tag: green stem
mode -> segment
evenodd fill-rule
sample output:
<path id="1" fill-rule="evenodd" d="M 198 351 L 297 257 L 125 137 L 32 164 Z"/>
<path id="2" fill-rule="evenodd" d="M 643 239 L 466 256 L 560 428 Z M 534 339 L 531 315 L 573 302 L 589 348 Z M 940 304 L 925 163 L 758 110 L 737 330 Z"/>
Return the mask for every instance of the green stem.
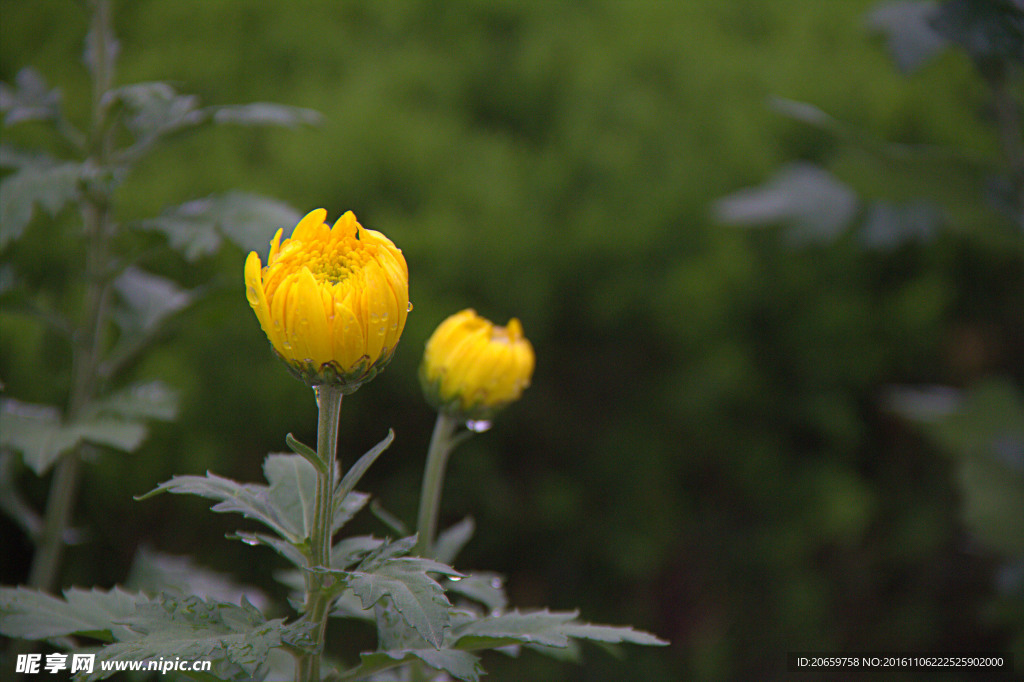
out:
<path id="1" fill-rule="evenodd" d="M 92 399 L 97 389 L 97 377 L 105 318 L 109 281 L 109 263 L 108 242 L 111 231 L 109 191 L 89 191 L 84 193 L 81 210 L 87 239 L 86 266 L 87 286 L 83 306 L 84 312 L 82 325 L 73 336 L 73 379 L 67 414 L 68 422 L 77 418 Z M 41 533 L 36 540 L 36 548 L 29 576 L 29 586 L 50 592 L 55 588 L 64 547 L 64 537 L 70 522 L 76 499 L 82 464 L 79 451 L 75 449 L 63 455 L 57 463 L 51 481 Z M 104 93 L 110 89 L 113 79 L 113 66 L 109 58 L 109 43 L 113 40 L 109 3 L 105 0 L 95 0 L 92 18 L 93 83 L 91 135 L 93 139 L 92 158 L 98 167 L 104 167 L 109 157 L 112 140 L 107 128 L 102 100 Z"/>
<path id="2" fill-rule="evenodd" d="M 422 485 L 417 525 L 418 541 L 411 553 L 424 557 L 432 557 L 435 538 L 446 465 L 455 443 L 453 437 L 459 423 L 456 419 L 439 411 L 429 446 Z"/>
<path id="3" fill-rule="evenodd" d="M 320 460 L 326 464 L 325 471 L 317 471 L 317 484 L 315 492 L 309 568 L 329 568 L 330 562 L 334 505 L 334 488 L 338 470 L 337 453 L 338 428 L 343 395 L 339 387 L 324 384 L 316 388 L 317 400 L 319 411 L 318 424 L 317 453 Z M 305 604 L 306 618 L 317 626 L 317 643 L 312 653 L 305 654 L 296 661 L 296 678 L 301 682 L 320 681 L 320 664 L 331 600 L 328 592 L 332 579 L 324 574 L 308 573 L 306 581 L 307 590 Z"/>

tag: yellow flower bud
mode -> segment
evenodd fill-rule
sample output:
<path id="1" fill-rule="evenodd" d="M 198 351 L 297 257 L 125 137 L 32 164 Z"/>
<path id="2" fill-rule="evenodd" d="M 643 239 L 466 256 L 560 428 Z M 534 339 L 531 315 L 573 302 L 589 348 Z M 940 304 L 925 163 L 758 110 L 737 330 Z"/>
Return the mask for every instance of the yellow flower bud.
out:
<path id="1" fill-rule="evenodd" d="M 534 349 L 525 337 L 519 319 L 512 318 L 505 327 L 496 326 L 469 308 L 449 317 L 439 325 L 427 342 L 420 370 L 420 379 L 427 400 L 436 408 L 463 419 L 474 420 L 490 419 L 494 414 L 520 397 L 524 389 L 529 386 L 535 363 Z"/>
<path id="2" fill-rule="evenodd" d="M 347 212 L 330 228 L 325 224 L 326 210 L 318 208 L 305 216 L 294 229 L 291 238 L 281 241 L 282 230 L 278 230 L 271 242 L 267 265 L 263 267 L 257 252 L 250 253 L 245 264 L 246 296 L 273 348 L 296 376 L 312 386 L 328 383 L 342 386 L 347 394 L 375 376 L 389 362 L 404 329 L 410 306 L 408 292 L 408 268 L 402 252 L 383 234 L 362 227 L 352 212 Z"/>

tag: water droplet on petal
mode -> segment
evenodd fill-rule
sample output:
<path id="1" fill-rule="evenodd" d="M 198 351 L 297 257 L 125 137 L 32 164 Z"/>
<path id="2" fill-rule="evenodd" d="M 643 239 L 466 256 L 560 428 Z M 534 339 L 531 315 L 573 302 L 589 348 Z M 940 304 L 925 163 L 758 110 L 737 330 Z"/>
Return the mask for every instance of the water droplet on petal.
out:
<path id="1" fill-rule="evenodd" d="M 468 420 L 466 423 L 466 427 L 471 431 L 477 433 L 481 433 L 485 432 L 491 428 L 492 424 L 491 420 Z"/>
<path id="2" fill-rule="evenodd" d="M 407 306 L 407 312 L 411 312 L 413 310 L 413 306 L 414 307 L 412 302 L 409 302 Z"/>

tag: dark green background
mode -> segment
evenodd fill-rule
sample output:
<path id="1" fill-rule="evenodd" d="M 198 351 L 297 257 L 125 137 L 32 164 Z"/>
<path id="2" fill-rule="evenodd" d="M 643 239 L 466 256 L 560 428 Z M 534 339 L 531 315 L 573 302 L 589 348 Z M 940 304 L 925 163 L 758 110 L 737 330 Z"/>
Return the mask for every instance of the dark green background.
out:
<path id="1" fill-rule="evenodd" d="M 809 102 L 876 138 L 896 143 L 949 145 L 981 166 L 999 160 L 999 139 L 986 114 L 988 93 L 963 52 L 948 51 L 911 76 L 899 74 L 863 19 L 873 0 L 562 2 L 257 2 L 141 0 L 116 4 L 115 24 L 122 44 L 117 81 L 166 80 L 212 104 L 272 101 L 316 109 L 325 116 L 321 127 L 286 130 L 216 128 L 181 137 L 148 159 L 118 194 L 118 216 L 126 221 L 153 215 L 169 204 L 232 189 L 268 194 L 301 210 L 325 206 L 333 219 L 348 209 L 404 249 L 414 309 L 393 363 L 382 376 L 345 401 L 341 453 L 348 463 L 394 427 L 398 438 L 361 485 L 411 525 L 432 415 L 420 397 L 416 371 L 424 341 L 444 316 L 468 306 L 499 323 L 519 316 L 538 356 L 533 386 L 489 431 L 461 447 L 451 462 L 442 515 L 447 523 L 471 513 L 479 530 L 457 565 L 503 571 L 515 604 L 580 610 L 587 620 L 635 625 L 672 641 L 669 649 L 627 649 L 622 660 L 590 646 L 581 668 L 526 653 L 518 662 L 494 654 L 484 662 L 494 680 L 742 679 L 784 676 L 787 650 L 882 651 L 1016 650 L 1024 663 L 1017 597 L 996 589 L 1010 563 L 963 524 L 955 464 L 915 429 L 886 410 L 882 399 L 891 384 L 971 385 L 993 375 L 1024 381 L 1024 294 L 1021 235 L 981 200 L 982 172 L 968 176 L 939 161 L 925 171 L 897 167 L 851 143 L 772 112 L 772 95 Z M 130 499 L 175 474 L 212 472 L 257 481 L 263 455 L 283 449 L 286 431 L 312 443 L 316 418 L 312 395 L 277 364 L 244 298 L 241 250 L 229 246 L 194 266 L 169 256 L 148 265 L 190 286 L 210 283 L 210 295 L 181 316 L 132 376 L 161 379 L 182 391 L 182 413 L 133 456 L 106 455 L 88 469 L 77 518 L 91 541 L 67 552 L 63 583 L 107 586 L 123 580 L 139 545 L 183 554 L 282 596 L 271 576 L 283 563 L 272 553 L 222 539 L 239 521 L 209 514 L 201 501 L 165 496 L 138 504 Z M 797 158 L 821 163 L 870 199 L 941 199 L 948 218 L 933 240 L 867 251 L 853 237 L 794 249 L 776 229 L 748 231 L 715 223 L 714 200 L 765 180 L 780 166 Z M 2 80 L 31 64 L 62 89 L 69 109 L 82 121 L 88 92 L 80 57 L 88 15 L 78 3 L 0 2 Z M 0 371 L 8 394 L 32 402 L 61 402 L 68 385 L 66 349 L 21 317 L 3 314 Z M 60 266 L 76 254 L 46 240 L 47 220 L 36 220 L 12 255 L 38 267 L 39 287 L 67 291 Z M 15 527 L 4 525 L 3 583 L 23 581 L 30 549 Z M 26 472 L 19 483 L 41 503 L 46 483 Z M 357 628 L 355 644 L 373 645 L 370 631 Z M 357 529 L 385 533 L 367 514 Z"/>

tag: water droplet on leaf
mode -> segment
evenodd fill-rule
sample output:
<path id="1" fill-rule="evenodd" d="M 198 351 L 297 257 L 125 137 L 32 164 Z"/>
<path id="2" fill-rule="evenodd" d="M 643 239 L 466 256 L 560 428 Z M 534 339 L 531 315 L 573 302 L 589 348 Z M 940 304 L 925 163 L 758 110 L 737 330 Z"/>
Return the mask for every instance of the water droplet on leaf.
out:
<path id="1" fill-rule="evenodd" d="M 488 420 L 468 420 L 466 423 L 466 427 L 471 431 L 477 433 L 481 433 L 485 432 L 491 428 L 492 422 Z"/>

